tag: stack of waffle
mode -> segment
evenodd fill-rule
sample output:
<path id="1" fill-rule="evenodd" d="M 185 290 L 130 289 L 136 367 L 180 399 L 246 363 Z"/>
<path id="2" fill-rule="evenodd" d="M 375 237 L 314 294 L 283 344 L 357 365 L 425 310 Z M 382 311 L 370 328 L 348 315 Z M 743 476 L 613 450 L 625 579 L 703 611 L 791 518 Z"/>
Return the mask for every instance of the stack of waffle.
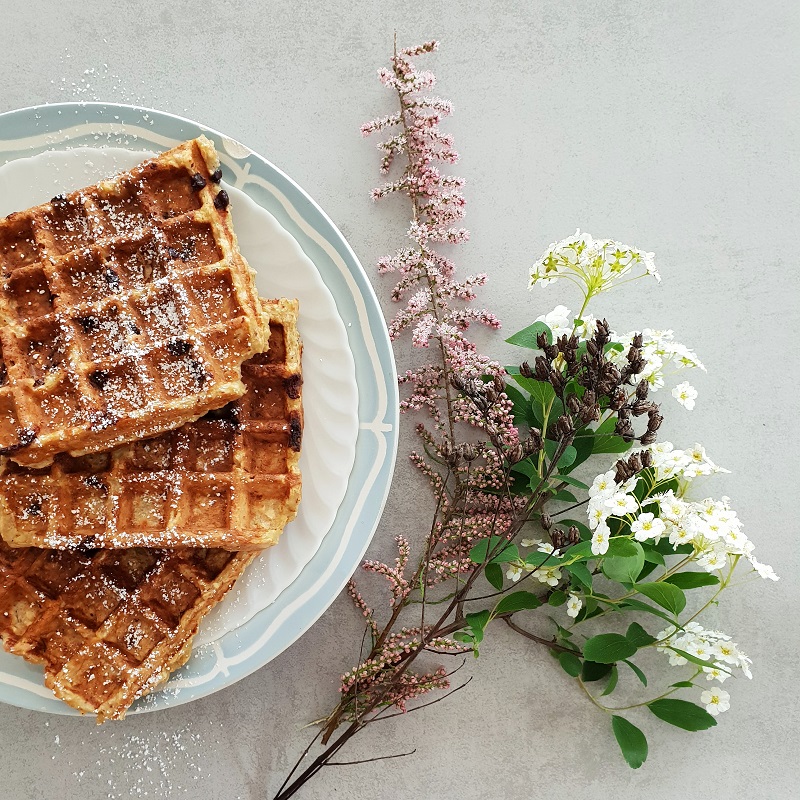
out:
<path id="1" fill-rule="evenodd" d="M 0 221 L 0 633 L 6 649 L 44 667 L 45 682 L 61 700 L 102 720 L 122 717 L 132 702 L 163 682 L 187 658 L 200 621 L 224 595 L 261 549 L 273 545 L 296 512 L 300 494 L 299 454 L 302 436 L 301 373 L 296 300 L 260 300 L 255 290 L 254 275 L 239 251 L 217 156 L 210 141 L 201 136 L 123 174 Z"/>

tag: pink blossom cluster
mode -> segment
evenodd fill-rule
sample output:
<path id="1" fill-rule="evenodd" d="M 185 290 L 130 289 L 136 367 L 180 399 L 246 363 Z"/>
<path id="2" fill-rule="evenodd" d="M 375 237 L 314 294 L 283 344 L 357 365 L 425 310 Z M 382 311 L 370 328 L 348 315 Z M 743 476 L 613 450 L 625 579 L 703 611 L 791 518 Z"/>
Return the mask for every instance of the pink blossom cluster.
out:
<path id="1" fill-rule="evenodd" d="M 416 69 L 411 59 L 437 49 L 436 41 L 394 52 L 390 68 L 379 71 L 380 80 L 398 93 L 400 111 L 363 125 L 362 135 L 389 130 L 390 136 L 379 144 L 382 173 L 386 175 L 401 158 L 406 162 L 401 174 L 372 191 L 374 201 L 399 192 L 410 199 L 414 213 L 407 234 L 413 243 L 378 261 L 380 273 L 395 273 L 399 278 L 392 291 L 392 300 L 406 303 L 388 326 L 393 341 L 409 331 L 414 348 L 433 350 L 433 361 L 408 370 L 398 381 L 409 390 L 400 405 L 403 412 L 425 411 L 433 418 L 433 434 L 422 423 L 417 427 L 427 454 L 412 453 L 411 460 L 428 479 L 438 500 L 438 514 L 426 544 L 425 569 L 411 580 L 406 574 L 410 550 L 407 539 L 397 536 L 398 556 L 393 565 L 368 559 L 363 565 L 364 570 L 383 576 L 389 583 L 393 621 L 417 582 L 428 587 L 475 569 L 468 553 L 481 538 L 509 535 L 519 501 L 504 494 L 502 450 L 519 445 L 519 434 L 513 423 L 511 402 L 502 389 L 503 367 L 480 353 L 465 334 L 473 323 L 499 329 L 499 319 L 487 310 L 471 306 L 488 277 L 482 273 L 457 280 L 454 262 L 439 250 L 468 241 L 469 233 L 458 224 L 464 215 L 463 179 L 442 174 L 436 163 L 454 164 L 458 159 L 451 135 L 440 131 L 441 120 L 453 112 L 449 101 L 419 94 L 435 86 L 434 74 Z M 378 698 L 380 706 L 394 705 L 405 712 L 407 701 L 433 690 L 449 687 L 448 674 L 442 669 L 418 675 L 399 666 L 405 659 L 423 651 L 458 654 L 471 648 L 434 632 L 429 626 L 379 631 L 373 612 L 351 581 L 347 590 L 370 627 L 373 644 L 369 657 L 342 677 L 341 691 L 368 701 Z M 452 427 L 460 423 L 482 430 L 488 442 L 474 445 L 469 457 L 453 457 L 457 444 Z M 467 492 L 451 498 L 440 469 L 444 462 Z"/>

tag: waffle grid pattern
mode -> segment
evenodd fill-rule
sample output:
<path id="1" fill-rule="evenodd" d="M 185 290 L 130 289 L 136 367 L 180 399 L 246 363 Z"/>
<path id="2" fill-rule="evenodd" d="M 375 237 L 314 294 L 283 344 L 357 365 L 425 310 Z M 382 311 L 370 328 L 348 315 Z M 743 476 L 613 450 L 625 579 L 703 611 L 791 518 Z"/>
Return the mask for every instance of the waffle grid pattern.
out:
<path id="1" fill-rule="evenodd" d="M 57 452 L 88 453 L 172 429 L 242 395 L 241 362 L 266 348 L 252 271 L 239 253 L 228 210 L 228 195 L 215 184 L 219 176 L 216 153 L 208 140 L 200 139 L 185 143 L 123 175 L 0 220 L 0 452 L 25 465 L 47 464 Z"/>
<path id="2" fill-rule="evenodd" d="M 58 697 L 81 711 L 97 713 L 97 721 L 122 718 L 131 703 L 163 682 L 171 671 L 186 661 L 201 618 L 217 603 L 256 555 L 206 549 L 161 550 L 138 548 L 126 550 L 62 551 L 33 548 L 12 549 L 0 541 L 0 635 L 7 650 L 45 668 L 45 684 Z"/>
<path id="3" fill-rule="evenodd" d="M 242 398 L 179 429 L 152 439 L 121 446 L 112 452 L 76 458 L 60 454 L 48 469 L 28 469 L 7 460 L 0 467 L 0 532 L 11 545 L 56 548 L 93 547 L 120 548 L 136 546 L 157 547 L 183 546 L 221 547 L 231 550 L 261 549 L 275 543 L 286 523 L 295 516 L 302 489 L 298 463 L 302 437 L 301 346 L 296 327 L 297 302 L 285 300 L 263 301 L 270 318 L 269 350 L 244 363 L 241 374 L 248 390 Z"/>

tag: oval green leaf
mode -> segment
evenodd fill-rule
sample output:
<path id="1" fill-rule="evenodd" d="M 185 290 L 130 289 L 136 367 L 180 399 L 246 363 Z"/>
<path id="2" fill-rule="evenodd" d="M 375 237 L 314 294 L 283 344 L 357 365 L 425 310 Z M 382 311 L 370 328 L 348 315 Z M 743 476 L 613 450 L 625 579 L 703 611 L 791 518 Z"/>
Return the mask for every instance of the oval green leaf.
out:
<path id="1" fill-rule="evenodd" d="M 535 594 L 525 591 L 518 591 L 503 597 L 494 609 L 493 616 L 497 616 L 501 614 L 515 612 L 530 609 L 535 609 L 541 606 L 542 602 Z"/>
<path id="2" fill-rule="evenodd" d="M 660 606 L 670 611 L 677 616 L 686 607 L 686 597 L 683 591 L 673 584 L 664 582 L 656 582 L 652 583 L 636 584 L 636 590 L 647 597 Z"/>
<path id="3" fill-rule="evenodd" d="M 614 633 L 607 633 L 591 637 L 585 644 L 583 650 L 585 658 L 601 663 L 611 663 L 628 658 L 636 653 L 638 648 L 624 636 Z"/>
<path id="4" fill-rule="evenodd" d="M 709 729 L 717 724 L 713 716 L 704 709 L 696 704 L 685 700 L 666 698 L 654 701 L 648 705 L 649 710 L 660 719 L 670 724 L 688 731 L 697 731 Z"/>
<path id="5" fill-rule="evenodd" d="M 612 728 L 624 758 L 631 768 L 638 769 L 646 761 L 648 753 L 647 739 L 640 729 L 620 716 L 612 715 Z"/>
<path id="6" fill-rule="evenodd" d="M 572 677 L 577 677 L 580 675 L 582 668 L 581 660 L 574 653 L 563 652 L 558 654 L 558 659 L 564 671 Z"/>
<path id="7" fill-rule="evenodd" d="M 667 582 L 683 590 L 719 584 L 719 578 L 712 574 L 705 572 L 680 572 L 663 579 Z"/>

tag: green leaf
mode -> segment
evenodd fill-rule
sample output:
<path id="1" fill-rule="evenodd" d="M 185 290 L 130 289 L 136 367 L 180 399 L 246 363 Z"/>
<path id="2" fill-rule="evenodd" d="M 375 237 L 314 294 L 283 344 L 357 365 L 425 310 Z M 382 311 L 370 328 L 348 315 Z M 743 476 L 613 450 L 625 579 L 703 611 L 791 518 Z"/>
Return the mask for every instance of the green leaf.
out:
<path id="1" fill-rule="evenodd" d="M 513 403 L 512 412 L 516 425 L 523 423 L 532 427 L 535 423 L 535 418 L 532 412 L 529 399 L 520 391 L 509 382 L 507 382 L 504 391 Z"/>
<path id="2" fill-rule="evenodd" d="M 532 410 L 536 417 L 543 423 L 546 415 L 549 422 L 564 411 L 560 400 L 556 398 L 554 389 L 550 383 L 528 379 L 518 379 L 520 383 L 524 380 L 523 388 L 527 389 L 531 397 L 531 404 Z"/>
<path id="3" fill-rule="evenodd" d="M 567 445 L 557 463 L 557 467 L 560 469 L 568 468 L 575 460 L 577 456 L 577 451 L 573 445 Z M 550 439 L 545 439 L 544 444 L 545 449 L 548 459 L 552 460 L 556 452 L 559 448 L 559 443 Z"/>
<path id="4" fill-rule="evenodd" d="M 657 639 L 649 634 L 642 626 L 634 622 L 629 627 L 626 633 L 626 638 L 639 648 L 644 647 L 657 641 Z"/>
<path id="5" fill-rule="evenodd" d="M 733 673 L 729 669 L 720 663 L 710 659 L 705 661 L 681 649 L 669 646 L 669 649 L 686 659 L 688 661 L 702 667 L 713 667 L 730 675 Z"/>
<path id="6" fill-rule="evenodd" d="M 665 578 L 663 582 L 667 582 L 683 590 L 719 584 L 719 578 L 712 574 L 705 572 L 680 572 Z"/>
<path id="7" fill-rule="evenodd" d="M 640 681 L 646 688 L 647 685 L 647 679 L 645 674 L 639 667 L 629 660 L 625 659 L 623 662 L 631 669 Z"/>
<path id="8" fill-rule="evenodd" d="M 489 552 L 497 550 L 496 554 L 491 558 L 491 563 L 505 563 L 518 560 L 520 558 L 517 546 L 500 537 L 493 536 L 489 539 L 485 539 L 479 542 L 470 551 L 470 560 L 478 564 L 482 564 L 486 559 Z"/>
<path id="9" fill-rule="evenodd" d="M 622 583 L 633 583 L 643 567 L 644 561 L 644 553 L 639 543 L 627 540 L 619 540 L 624 541 L 636 548 L 635 555 L 627 557 L 614 556 L 605 558 L 602 562 L 602 570 L 605 575 L 612 580 Z M 610 545 L 616 540 L 612 539 Z M 611 552 L 611 546 L 609 546 L 609 552 Z"/>
<path id="10" fill-rule="evenodd" d="M 485 571 L 485 575 L 488 582 L 497 590 L 501 590 L 503 586 L 503 571 L 499 564 L 491 563 L 486 566 Z"/>
<path id="11" fill-rule="evenodd" d="M 556 480 L 564 482 L 581 489 L 588 492 L 589 487 L 588 485 L 572 477 L 567 475 L 562 475 L 560 474 L 556 476 Z"/>
<path id="12" fill-rule="evenodd" d="M 482 611 L 467 614 L 465 618 L 470 627 L 473 638 L 476 643 L 480 643 L 483 639 L 485 626 L 489 622 L 491 615 L 490 611 L 487 609 Z"/>
<path id="13" fill-rule="evenodd" d="M 642 569 L 639 574 L 636 578 L 636 582 L 642 581 L 648 577 L 658 566 L 654 563 L 646 561 Z"/>
<path id="14" fill-rule="evenodd" d="M 606 696 L 612 693 L 617 685 L 618 679 L 618 670 L 615 664 L 611 670 L 609 681 L 604 690 L 601 694 L 601 696 Z"/>
<path id="15" fill-rule="evenodd" d="M 607 633 L 594 636 L 588 639 L 583 648 L 584 656 L 588 659 L 602 663 L 612 663 L 630 657 L 636 653 L 637 647 L 624 636 L 616 633 Z"/>
<path id="16" fill-rule="evenodd" d="M 609 542 L 609 548 L 605 556 L 626 557 L 638 557 L 642 552 L 642 561 L 644 560 L 641 546 L 639 543 L 624 537 L 612 537 Z"/>
<path id="17" fill-rule="evenodd" d="M 591 589 L 592 587 L 592 574 L 583 562 L 577 562 L 565 567 L 566 571 L 570 573 L 576 580 L 586 588 Z"/>
<path id="18" fill-rule="evenodd" d="M 457 641 L 464 643 L 470 644 L 474 642 L 474 638 L 471 634 L 464 632 L 459 631 L 452 634 L 452 638 Z"/>
<path id="19" fill-rule="evenodd" d="M 564 671 L 572 677 L 577 677 L 580 675 L 582 668 L 581 660 L 573 653 L 562 652 L 558 654 L 558 659 Z"/>
<path id="20" fill-rule="evenodd" d="M 670 724 L 688 731 L 697 731 L 709 729 L 717 724 L 713 716 L 704 709 L 696 704 L 685 700 L 665 698 L 648 703 L 649 710 L 660 719 Z"/>
<path id="21" fill-rule="evenodd" d="M 537 337 L 539 333 L 546 333 L 548 344 L 552 344 L 553 339 L 552 330 L 543 322 L 539 321 L 514 334 L 504 341 L 510 344 L 517 346 L 535 350 L 539 349 L 537 342 Z"/>
<path id="22" fill-rule="evenodd" d="M 520 591 L 509 594 L 502 598 L 494 609 L 493 617 L 504 613 L 513 612 L 529 609 L 535 609 L 541 606 L 542 602 L 535 594 L 525 591 Z"/>
<path id="23" fill-rule="evenodd" d="M 534 551 L 526 556 L 525 561 L 527 565 L 536 567 L 544 565 L 547 568 L 559 566 L 562 562 L 563 558 L 549 553 L 538 551 Z"/>
<path id="24" fill-rule="evenodd" d="M 671 683 L 671 687 L 678 688 L 690 688 L 695 685 L 690 681 L 680 681 L 672 684 Z"/>
<path id="25" fill-rule="evenodd" d="M 562 489 L 550 497 L 550 500 L 560 502 L 569 502 L 574 503 L 578 501 L 575 495 L 568 491 Z"/>
<path id="26" fill-rule="evenodd" d="M 656 582 L 652 583 L 636 584 L 636 590 L 647 597 L 660 606 L 670 611 L 677 616 L 685 608 L 686 602 L 686 597 L 683 591 L 673 584 L 662 582 Z"/>
<path id="27" fill-rule="evenodd" d="M 612 728 L 624 758 L 631 768 L 638 769 L 646 761 L 648 753 L 647 739 L 640 729 L 622 717 L 612 714 Z"/>
<path id="28" fill-rule="evenodd" d="M 657 550 L 651 546 L 643 545 L 644 556 L 646 562 L 663 566 L 665 565 L 664 556 Z"/>
<path id="29" fill-rule="evenodd" d="M 576 450 L 576 459 L 570 467 L 570 471 L 574 469 L 579 465 L 585 462 L 592 454 L 594 439 L 594 433 L 587 426 L 580 429 L 572 443 Z"/>
<path id="30" fill-rule="evenodd" d="M 660 610 L 648 604 L 633 598 L 628 598 L 618 605 L 620 609 L 624 609 L 628 608 L 649 613 L 660 618 L 673 625 L 676 624 L 675 620 Z"/>
<path id="31" fill-rule="evenodd" d="M 562 605 L 566 602 L 567 598 L 567 594 L 563 591 L 559 590 L 555 590 L 549 595 L 548 600 L 548 605 L 555 607 Z"/>
<path id="32" fill-rule="evenodd" d="M 612 669 L 612 665 L 608 664 L 604 664 L 584 659 L 581 677 L 584 682 L 589 682 L 596 681 L 601 679 L 610 673 Z"/>
<path id="33" fill-rule="evenodd" d="M 539 478 L 538 469 L 537 465 L 533 463 L 531 457 L 527 458 L 514 464 L 511 468 L 512 471 L 522 474 L 529 478 L 535 477 Z"/>
<path id="34" fill-rule="evenodd" d="M 632 446 L 632 442 L 627 442 L 619 436 L 615 435 L 596 435 L 593 441 L 592 454 L 600 454 L 604 453 L 615 454 L 626 452 Z"/>

